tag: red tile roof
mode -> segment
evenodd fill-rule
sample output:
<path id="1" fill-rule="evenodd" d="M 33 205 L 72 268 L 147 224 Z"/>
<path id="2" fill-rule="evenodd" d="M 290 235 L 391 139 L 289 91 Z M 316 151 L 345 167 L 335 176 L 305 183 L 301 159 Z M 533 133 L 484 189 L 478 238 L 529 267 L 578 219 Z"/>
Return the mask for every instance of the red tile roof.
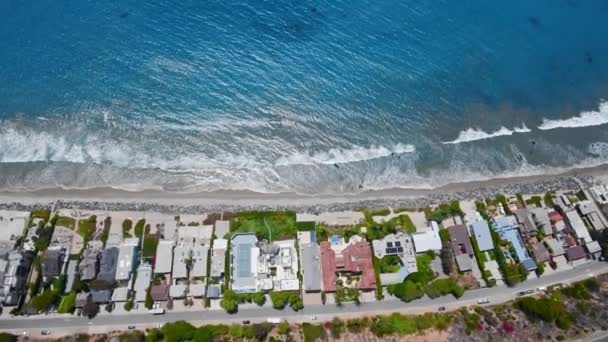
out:
<path id="1" fill-rule="evenodd" d="M 329 242 L 324 241 L 320 243 L 321 266 L 323 279 L 323 290 L 327 292 L 334 292 L 336 289 L 336 273 L 339 272 L 361 274 L 361 279 L 358 284 L 358 288 L 362 290 L 370 290 L 375 288 L 375 275 L 373 266 L 371 249 L 369 243 L 362 241 L 350 244 L 338 255 L 332 250 Z"/>
<path id="2" fill-rule="evenodd" d="M 556 211 L 552 211 L 554 212 L 550 212 L 549 215 L 551 222 L 555 223 L 556 222 L 561 221 L 563 219 L 561 215 Z"/>

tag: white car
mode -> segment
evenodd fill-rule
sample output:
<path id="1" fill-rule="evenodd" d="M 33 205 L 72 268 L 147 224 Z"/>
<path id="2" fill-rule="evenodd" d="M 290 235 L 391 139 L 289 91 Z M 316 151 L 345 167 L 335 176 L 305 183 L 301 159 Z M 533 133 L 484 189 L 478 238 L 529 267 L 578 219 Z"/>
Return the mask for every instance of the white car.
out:
<path id="1" fill-rule="evenodd" d="M 482 298 L 478 300 L 477 303 L 480 304 L 485 304 L 490 303 L 490 302 L 488 298 Z"/>
<path id="2" fill-rule="evenodd" d="M 317 316 L 311 316 L 311 320 L 317 320 Z"/>

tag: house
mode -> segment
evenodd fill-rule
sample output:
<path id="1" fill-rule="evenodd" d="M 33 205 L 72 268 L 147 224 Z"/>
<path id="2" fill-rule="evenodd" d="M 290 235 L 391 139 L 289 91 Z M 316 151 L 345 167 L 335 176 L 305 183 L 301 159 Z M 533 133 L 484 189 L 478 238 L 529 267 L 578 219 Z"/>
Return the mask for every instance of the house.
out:
<path id="1" fill-rule="evenodd" d="M 282 240 L 269 243 L 263 241 L 258 243 L 257 274 L 258 284 L 258 288 L 264 291 L 271 291 L 269 290 L 282 291 L 299 290 L 299 281 L 298 277 L 299 267 L 299 262 L 297 253 L 295 247 L 295 240 Z"/>
<path id="2" fill-rule="evenodd" d="M 174 250 L 173 267 L 172 275 L 173 279 L 189 279 L 205 277 L 207 272 L 207 262 L 209 250 L 208 246 L 200 245 L 184 245 L 177 245 Z"/>
<path id="3" fill-rule="evenodd" d="M 578 245 L 568 248 L 566 251 L 566 257 L 569 262 L 576 264 L 580 264 L 580 262 L 586 261 L 586 253 L 582 245 Z"/>
<path id="4" fill-rule="evenodd" d="M 110 290 L 91 290 L 90 292 L 91 298 L 94 303 L 101 304 L 109 303 L 111 301 L 112 295 L 112 291 Z"/>
<path id="5" fill-rule="evenodd" d="M 584 243 L 587 243 L 593 241 L 582 219 L 576 210 L 572 210 L 565 213 L 569 224 L 573 231 L 575 236 Z"/>
<path id="6" fill-rule="evenodd" d="M 101 257 L 100 261 L 99 272 L 97 276 L 97 280 L 102 280 L 110 283 L 114 283 L 116 274 L 118 261 L 119 249 L 115 247 L 105 248 L 101 253 Z"/>
<path id="7" fill-rule="evenodd" d="M 157 246 L 154 269 L 154 274 L 169 274 L 172 272 L 173 256 L 173 249 L 176 242 L 169 240 L 160 240 Z"/>
<path id="8" fill-rule="evenodd" d="M 88 248 L 84 250 L 82 255 L 81 260 L 78 266 L 78 271 L 80 275 L 80 279 L 86 281 L 91 280 L 96 278 L 97 272 L 99 268 L 100 255 L 100 251 L 95 248 Z"/>
<path id="9" fill-rule="evenodd" d="M 551 237 L 544 238 L 544 242 L 549 251 L 551 255 L 551 256 L 555 257 L 560 256 L 565 254 L 562 243 L 556 239 Z"/>
<path id="10" fill-rule="evenodd" d="M 2 286 L 0 289 L 0 302 L 6 306 L 13 306 L 18 304 L 23 296 L 26 295 L 27 291 L 26 285 L 32 263 L 34 259 L 34 253 L 27 251 L 12 251 L 2 256 L 0 260 L 0 285 Z"/>
<path id="11" fill-rule="evenodd" d="M 224 277 L 225 269 L 225 264 L 227 245 L 228 241 L 225 239 L 215 239 L 213 243 L 212 249 L 210 277 L 216 279 L 221 279 Z M 216 228 L 217 226 L 217 221 L 216 222 Z"/>
<path id="12" fill-rule="evenodd" d="M 474 256 L 474 251 L 470 240 L 467 228 L 465 225 L 455 225 L 447 228 L 450 238 L 450 245 L 455 255 L 466 254 L 470 256 Z"/>
<path id="13" fill-rule="evenodd" d="M 154 302 L 162 302 L 167 301 L 170 299 L 169 292 L 170 285 L 166 284 L 162 284 L 158 285 L 153 285 L 150 290 L 150 293 L 152 298 Z"/>
<path id="14" fill-rule="evenodd" d="M 257 288 L 256 270 L 257 266 L 254 262 L 256 261 L 259 252 L 256 247 L 257 241 L 255 234 L 234 234 L 231 241 L 231 270 L 232 274 L 231 279 L 231 287 L 234 292 L 241 293 L 249 293 L 256 292 Z"/>
<path id="15" fill-rule="evenodd" d="M 86 292 L 81 292 L 77 293 L 75 304 L 75 308 L 80 309 L 81 309 L 85 306 L 88 301 L 90 294 Z"/>
<path id="16" fill-rule="evenodd" d="M 600 256 L 602 251 L 601 247 L 597 241 L 593 241 L 591 242 L 586 244 L 585 247 L 587 251 L 591 256 L 594 260 L 595 259 Z"/>
<path id="17" fill-rule="evenodd" d="M 172 299 L 176 299 L 185 298 L 186 296 L 187 289 L 187 285 L 185 284 L 174 284 L 170 286 L 169 291 L 169 295 Z"/>
<path id="18" fill-rule="evenodd" d="M 206 285 L 202 283 L 198 283 L 196 284 L 192 284 L 189 286 L 188 293 L 191 296 L 195 298 L 200 298 L 204 296 L 205 295 L 205 291 Z"/>
<path id="19" fill-rule="evenodd" d="M 494 246 L 492 236 L 487 223 L 484 219 L 483 221 L 476 221 L 471 224 L 471 228 L 476 240 L 479 250 L 483 252 L 484 251 L 493 250 Z"/>
<path id="20" fill-rule="evenodd" d="M 115 303 L 119 303 L 128 301 L 129 293 L 130 291 L 128 287 L 119 287 L 115 289 L 114 290 L 112 296 L 111 301 Z"/>
<path id="21" fill-rule="evenodd" d="M 591 195 L 591 196 L 598 204 L 603 205 L 608 205 L 608 187 L 605 185 L 598 185 L 590 188 L 589 191 Z"/>
<path id="22" fill-rule="evenodd" d="M 349 243 L 346 244 L 341 237 L 332 236 L 329 241 L 324 241 L 320 243 L 321 266 L 323 280 L 322 282 L 324 292 L 336 292 L 336 285 L 337 275 L 347 274 L 360 275 L 360 280 L 356 286 L 361 290 L 371 290 L 376 288 L 375 275 L 373 266 L 371 249 L 368 243 L 360 237 L 356 236 L 351 237 Z"/>
<path id="23" fill-rule="evenodd" d="M 526 248 L 519 231 L 519 225 L 514 216 L 503 216 L 494 218 L 494 228 L 501 238 L 503 240 L 509 241 L 513 247 L 515 251 L 520 264 L 524 266 L 529 271 L 533 271 L 537 269 L 536 263 L 531 257 Z"/>
<path id="24" fill-rule="evenodd" d="M 548 262 L 551 260 L 551 256 L 549 252 L 543 243 L 538 242 L 532 246 L 532 250 L 535 258 L 537 262 Z"/>
<path id="25" fill-rule="evenodd" d="M 400 267 L 399 271 L 392 273 L 381 273 L 380 275 L 381 283 L 387 285 L 401 283 L 410 274 L 418 271 L 416 259 L 416 254 L 414 247 L 413 240 L 410 235 L 399 231 L 397 234 L 388 234 L 382 239 L 372 241 L 373 248 L 375 256 L 379 259 L 381 259 L 386 256 L 394 255 L 399 257 L 401 267 Z"/>
<path id="26" fill-rule="evenodd" d="M 62 272 L 65 254 L 65 249 L 48 249 L 42 256 L 41 261 L 41 270 L 42 276 L 45 282 L 52 278 L 59 276 Z"/>
<path id="27" fill-rule="evenodd" d="M 527 236 L 535 235 L 537 231 L 537 228 L 531 212 L 528 208 L 523 208 L 514 211 L 514 213 L 520 226 L 521 233 Z"/>
<path id="28" fill-rule="evenodd" d="M 608 223 L 605 216 L 597 206 L 595 202 L 589 200 L 585 200 L 578 203 L 576 207 L 579 213 L 583 220 L 587 225 L 595 230 L 602 230 L 608 227 Z"/>
<path id="29" fill-rule="evenodd" d="M 319 248 L 316 242 L 316 231 L 306 231 L 304 232 L 298 232 L 298 237 L 300 249 L 301 264 L 303 275 L 303 280 L 302 287 L 305 292 L 317 292 L 321 291 L 321 283 L 322 275 L 321 277 L 320 259 Z"/>
<path id="30" fill-rule="evenodd" d="M 139 239 L 133 238 L 125 239 L 119 248 L 118 261 L 116 269 L 116 275 L 115 279 L 119 282 L 128 282 L 131 278 L 131 276 L 136 266 L 137 258 L 137 250 L 139 246 Z"/>
<path id="31" fill-rule="evenodd" d="M 214 299 L 220 298 L 221 296 L 221 287 L 217 285 L 209 285 L 207 293 L 207 298 Z"/>
<path id="32" fill-rule="evenodd" d="M 412 237 L 416 253 L 423 253 L 429 251 L 438 251 L 442 249 L 442 244 L 441 239 L 439 235 L 439 226 L 435 221 L 431 221 L 428 230 L 424 232 L 418 232 L 411 234 Z"/>
<path id="33" fill-rule="evenodd" d="M 472 257 L 467 254 L 460 254 L 455 256 L 456 262 L 458 267 L 461 272 L 472 271 L 473 267 Z"/>
<path id="34" fill-rule="evenodd" d="M 552 223 L 546 209 L 542 208 L 532 208 L 530 210 L 534 223 L 537 227 L 541 229 L 544 235 L 549 235 L 553 234 Z"/>
<path id="35" fill-rule="evenodd" d="M 151 283 L 153 273 L 151 265 L 147 263 L 143 263 L 138 267 L 133 289 L 135 292 L 135 302 L 144 302 L 146 298 L 147 290 L 150 286 L 150 281 Z"/>

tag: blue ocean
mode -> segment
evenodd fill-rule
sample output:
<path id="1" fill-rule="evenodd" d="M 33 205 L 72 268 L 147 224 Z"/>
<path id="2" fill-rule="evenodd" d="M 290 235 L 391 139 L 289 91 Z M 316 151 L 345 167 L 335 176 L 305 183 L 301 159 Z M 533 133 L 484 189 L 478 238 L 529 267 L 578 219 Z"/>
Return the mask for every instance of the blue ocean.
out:
<path id="1" fill-rule="evenodd" d="M 551 172 L 608 162 L 608 30 L 608 0 L 516 0 L 505 2 L 474 0 L 271 0 L 33 1 L 0 1 L 0 190 L 112 187 L 131 190 L 157 189 L 172 191 L 250 190 L 263 192 L 346 193 L 396 187 L 429 188 L 448 183 Z"/>

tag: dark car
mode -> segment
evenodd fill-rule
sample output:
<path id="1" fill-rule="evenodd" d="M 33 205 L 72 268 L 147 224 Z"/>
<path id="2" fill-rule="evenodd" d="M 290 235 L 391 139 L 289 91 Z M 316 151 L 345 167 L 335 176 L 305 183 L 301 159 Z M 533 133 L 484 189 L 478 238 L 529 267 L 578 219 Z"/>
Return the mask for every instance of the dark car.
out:
<path id="1" fill-rule="evenodd" d="M 134 325 L 129 325 L 128 328 L 130 330 L 132 330 L 136 328 Z"/>
<path id="2" fill-rule="evenodd" d="M 242 323 L 242 324 L 247 325 L 251 323 L 250 320 L 244 320 Z"/>
<path id="3" fill-rule="evenodd" d="M 446 310 L 446 307 L 442 306 L 438 308 L 438 312 L 439 310 L 441 312 Z"/>

